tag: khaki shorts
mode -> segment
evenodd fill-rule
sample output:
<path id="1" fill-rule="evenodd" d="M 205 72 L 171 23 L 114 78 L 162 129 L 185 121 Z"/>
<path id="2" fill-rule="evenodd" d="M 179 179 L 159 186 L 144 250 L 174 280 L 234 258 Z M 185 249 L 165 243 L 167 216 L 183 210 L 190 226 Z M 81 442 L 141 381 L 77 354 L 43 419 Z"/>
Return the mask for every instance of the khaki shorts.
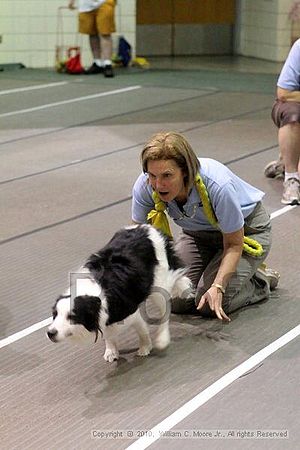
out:
<path id="1" fill-rule="evenodd" d="M 79 32 L 83 34 L 94 35 L 100 34 L 105 35 L 109 35 L 116 31 L 114 16 L 115 4 L 115 0 L 106 0 L 100 7 L 95 10 L 87 12 L 83 12 L 79 13 Z"/>
<path id="2" fill-rule="evenodd" d="M 273 105 L 272 112 L 271 116 L 274 123 L 278 128 L 280 128 L 290 123 L 296 122 L 300 123 L 300 102 L 283 102 L 277 99 Z"/>

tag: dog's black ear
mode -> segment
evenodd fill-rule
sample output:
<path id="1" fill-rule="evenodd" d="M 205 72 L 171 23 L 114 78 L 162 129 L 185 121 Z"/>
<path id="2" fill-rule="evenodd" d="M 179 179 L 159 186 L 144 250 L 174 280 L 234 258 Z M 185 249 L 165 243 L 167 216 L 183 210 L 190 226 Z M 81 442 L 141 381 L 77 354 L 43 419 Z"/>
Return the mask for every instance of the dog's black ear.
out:
<path id="1" fill-rule="evenodd" d="M 99 328 L 99 313 L 101 305 L 101 301 L 99 297 L 85 295 L 83 296 L 79 296 L 74 299 L 74 305 L 71 317 L 72 322 L 83 325 L 88 331 L 93 331 L 97 332 Z"/>
<path id="2" fill-rule="evenodd" d="M 100 254 L 100 252 L 98 252 L 90 255 L 86 263 L 85 262 L 85 267 L 92 271 L 92 270 L 96 271 L 100 269 L 102 265 L 103 260 L 102 262 L 103 255 Z"/>
<path id="3" fill-rule="evenodd" d="M 95 280 L 99 283 L 100 283 L 103 275 L 104 269 L 104 267 L 102 263 L 101 258 L 98 254 L 92 254 L 86 263 L 85 266 L 90 272 Z"/>

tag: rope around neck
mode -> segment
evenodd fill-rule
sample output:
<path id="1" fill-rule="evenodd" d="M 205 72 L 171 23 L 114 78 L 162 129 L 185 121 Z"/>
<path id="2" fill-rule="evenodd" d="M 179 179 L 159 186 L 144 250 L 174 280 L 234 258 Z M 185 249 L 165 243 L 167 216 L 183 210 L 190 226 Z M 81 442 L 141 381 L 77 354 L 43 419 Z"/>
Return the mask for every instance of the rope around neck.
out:
<path id="1" fill-rule="evenodd" d="M 160 198 L 157 192 L 153 191 L 152 197 L 156 208 L 150 211 L 147 217 L 148 221 L 156 228 L 160 229 L 165 234 L 172 238 L 172 234 L 167 216 L 165 212 L 166 206 L 164 202 Z M 210 201 L 206 187 L 199 173 L 197 173 L 195 180 L 195 184 L 203 206 L 203 211 L 209 222 L 215 228 L 219 229 L 219 225 Z M 260 243 L 255 240 L 245 236 L 244 237 L 243 251 L 252 256 L 258 257 L 262 255 L 263 251 L 263 248 Z"/>

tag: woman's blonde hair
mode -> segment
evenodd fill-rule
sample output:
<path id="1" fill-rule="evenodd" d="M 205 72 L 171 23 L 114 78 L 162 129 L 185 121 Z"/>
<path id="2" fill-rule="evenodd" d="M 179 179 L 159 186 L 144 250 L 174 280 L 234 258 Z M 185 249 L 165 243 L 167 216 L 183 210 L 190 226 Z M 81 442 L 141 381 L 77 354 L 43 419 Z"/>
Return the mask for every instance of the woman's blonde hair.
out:
<path id="1" fill-rule="evenodd" d="M 192 148 L 183 135 L 179 133 L 170 131 L 172 132 L 168 132 L 155 134 L 145 145 L 141 154 L 141 162 L 144 173 L 147 173 L 148 169 L 148 161 L 161 160 L 174 160 L 181 170 L 184 176 L 184 182 L 189 191 L 193 187 L 196 174 L 198 173 L 200 166 L 199 160 Z"/>

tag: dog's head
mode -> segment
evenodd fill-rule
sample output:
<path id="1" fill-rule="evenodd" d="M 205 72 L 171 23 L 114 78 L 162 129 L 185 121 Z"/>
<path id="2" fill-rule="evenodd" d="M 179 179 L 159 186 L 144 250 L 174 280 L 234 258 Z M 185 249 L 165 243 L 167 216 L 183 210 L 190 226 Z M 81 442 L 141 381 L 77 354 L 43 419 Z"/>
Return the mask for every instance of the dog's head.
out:
<path id="1" fill-rule="evenodd" d="M 48 338 L 53 342 L 57 343 L 62 341 L 67 338 L 70 338 L 75 341 L 89 343 L 96 342 L 100 330 L 99 325 L 99 318 L 101 305 L 101 301 L 99 297 L 88 295 L 80 295 L 71 300 L 71 296 L 63 296 L 58 298 L 53 308 L 53 321 L 47 331 Z"/>

